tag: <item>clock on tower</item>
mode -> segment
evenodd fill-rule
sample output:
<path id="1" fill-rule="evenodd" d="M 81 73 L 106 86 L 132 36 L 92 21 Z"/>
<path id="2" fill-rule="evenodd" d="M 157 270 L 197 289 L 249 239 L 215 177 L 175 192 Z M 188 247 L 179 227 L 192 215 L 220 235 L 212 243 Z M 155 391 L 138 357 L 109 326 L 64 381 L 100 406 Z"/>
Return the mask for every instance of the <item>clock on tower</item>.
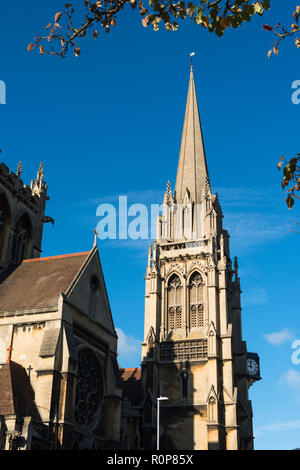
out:
<path id="1" fill-rule="evenodd" d="M 252 353 L 248 352 L 247 357 L 247 372 L 248 376 L 252 383 L 253 383 L 253 381 L 259 380 L 261 379 L 260 374 L 259 357 L 257 353 Z"/>

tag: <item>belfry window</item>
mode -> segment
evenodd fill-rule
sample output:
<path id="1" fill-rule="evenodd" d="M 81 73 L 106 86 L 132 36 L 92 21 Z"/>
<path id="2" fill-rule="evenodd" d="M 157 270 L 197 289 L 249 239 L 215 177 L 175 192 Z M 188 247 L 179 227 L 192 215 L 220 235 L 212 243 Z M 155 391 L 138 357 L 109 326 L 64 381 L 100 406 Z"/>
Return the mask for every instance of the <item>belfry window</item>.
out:
<path id="1" fill-rule="evenodd" d="M 170 279 L 168 285 L 168 289 L 167 300 L 168 304 L 167 308 L 168 314 L 168 330 L 180 329 L 182 326 L 182 288 L 180 280 L 177 275 L 173 275 Z"/>
<path id="2" fill-rule="evenodd" d="M 190 328 L 198 328 L 204 326 L 204 316 L 203 293 L 203 281 L 201 276 L 197 271 L 191 275 L 189 286 L 189 293 L 190 315 Z"/>
<path id="3" fill-rule="evenodd" d="M 28 258 L 31 256 L 30 247 L 31 249 L 32 230 L 30 221 L 28 216 L 29 215 L 25 214 L 19 218 L 16 224 L 14 232 L 12 250 L 12 258 L 13 262 L 17 264 L 21 263 L 24 258 Z"/>
<path id="4" fill-rule="evenodd" d="M 94 319 L 95 318 L 97 302 L 98 298 L 99 284 L 98 280 L 96 276 L 95 276 L 91 279 L 90 284 L 90 288 L 89 307 L 89 316 Z"/>

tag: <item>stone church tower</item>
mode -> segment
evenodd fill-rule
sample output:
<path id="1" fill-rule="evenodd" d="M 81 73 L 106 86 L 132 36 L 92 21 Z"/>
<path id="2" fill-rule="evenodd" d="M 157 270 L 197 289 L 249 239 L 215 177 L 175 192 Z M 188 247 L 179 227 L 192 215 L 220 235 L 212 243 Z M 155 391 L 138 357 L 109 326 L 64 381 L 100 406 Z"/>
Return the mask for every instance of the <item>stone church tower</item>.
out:
<path id="1" fill-rule="evenodd" d="M 222 225 L 222 213 L 217 194 L 212 194 L 200 121 L 192 65 L 190 77 L 175 190 L 173 194 L 169 182 L 164 198 L 164 210 L 157 223 L 157 240 L 149 247 L 146 274 L 144 340 L 142 347 L 143 429 L 142 444 L 144 448 L 155 448 L 156 434 L 156 415 L 157 397 L 162 396 L 169 398 L 161 403 L 160 420 L 160 449 L 253 449 L 252 408 L 248 396 L 248 387 L 259 378 L 259 360 L 257 354 L 247 352 L 246 344 L 242 338 L 241 319 L 240 284 L 237 259 L 232 263 L 229 250 L 229 235 Z"/>
<path id="2" fill-rule="evenodd" d="M 21 178 L 22 168 L 22 164 L 20 161 L 16 173 L 10 172 L 7 166 L 3 163 L 0 164 L 0 283 L 4 276 L 9 274 L 14 267 L 22 262 L 23 259 L 34 258 L 40 257 L 42 240 L 43 228 L 44 223 L 50 222 L 54 222 L 52 218 L 45 215 L 45 210 L 46 202 L 49 198 L 47 195 L 47 185 L 44 179 L 43 163 L 41 163 L 37 173 L 36 179 L 31 180 L 30 187 L 24 184 Z"/>

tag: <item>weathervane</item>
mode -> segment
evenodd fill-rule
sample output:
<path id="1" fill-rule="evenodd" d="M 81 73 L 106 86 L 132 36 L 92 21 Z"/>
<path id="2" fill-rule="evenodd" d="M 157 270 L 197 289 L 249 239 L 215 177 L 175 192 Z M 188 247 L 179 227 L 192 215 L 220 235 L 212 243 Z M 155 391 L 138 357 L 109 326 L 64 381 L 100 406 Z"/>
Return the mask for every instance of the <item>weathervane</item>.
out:
<path id="1" fill-rule="evenodd" d="M 191 52 L 190 54 L 191 62 L 191 69 L 193 67 L 192 58 L 195 54 L 195 52 Z"/>

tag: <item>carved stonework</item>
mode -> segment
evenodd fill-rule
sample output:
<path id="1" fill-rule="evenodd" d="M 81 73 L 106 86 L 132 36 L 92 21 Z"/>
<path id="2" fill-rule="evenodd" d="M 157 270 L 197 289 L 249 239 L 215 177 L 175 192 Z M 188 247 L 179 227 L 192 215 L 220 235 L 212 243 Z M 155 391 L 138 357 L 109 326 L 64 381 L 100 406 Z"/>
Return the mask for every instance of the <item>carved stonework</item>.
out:
<path id="1" fill-rule="evenodd" d="M 75 421 L 80 427 L 89 428 L 94 425 L 95 425 L 99 417 L 100 409 L 104 391 L 104 387 L 100 363 L 99 362 L 95 354 L 90 349 L 84 349 L 78 352 L 78 365 L 76 390 L 75 409 Z"/>
<path id="2" fill-rule="evenodd" d="M 165 278 L 166 276 L 167 278 L 172 271 L 177 272 L 183 275 L 184 275 L 184 266 L 182 264 L 176 263 L 172 263 L 167 270 Z"/>

